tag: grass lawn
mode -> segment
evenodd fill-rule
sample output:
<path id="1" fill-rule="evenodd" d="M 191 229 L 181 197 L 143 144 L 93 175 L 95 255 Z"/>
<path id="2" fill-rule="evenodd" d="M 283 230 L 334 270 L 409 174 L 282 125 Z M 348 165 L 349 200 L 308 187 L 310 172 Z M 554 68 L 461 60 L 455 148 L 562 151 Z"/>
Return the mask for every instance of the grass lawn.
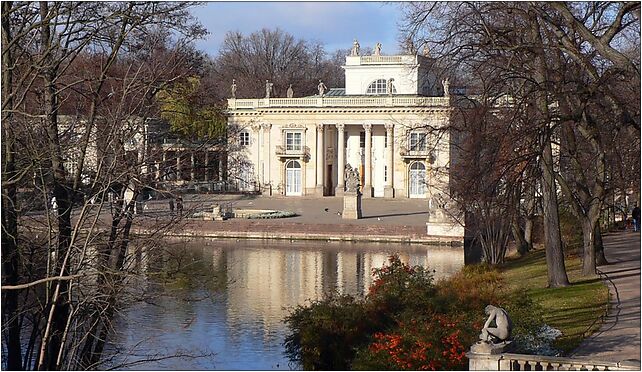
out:
<path id="1" fill-rule="evenodd" d="M 590 278 L 581 276 L 581 259 L 577 257 L 566 257 L 565 263 L 571 286 L 553 289 L 547 288 L 547 273 L 544 249 L 540 249 L 530 253 L 525 257 L 506 262 L 501 268 L 506 284 L 513 289 L 525 288 L 532 297 L 534 302 L 541 304 L 544 309 L 544 319 L 547 324 L 560 330 L 563 335 L 557 339 L 554 346 L 561 350 L 566 354 L 578 346 L 581 340 L 597 330 L 602 324 L 601 317 L 606 314 L 608 303 L 608 289 L 598 276 Z"/>

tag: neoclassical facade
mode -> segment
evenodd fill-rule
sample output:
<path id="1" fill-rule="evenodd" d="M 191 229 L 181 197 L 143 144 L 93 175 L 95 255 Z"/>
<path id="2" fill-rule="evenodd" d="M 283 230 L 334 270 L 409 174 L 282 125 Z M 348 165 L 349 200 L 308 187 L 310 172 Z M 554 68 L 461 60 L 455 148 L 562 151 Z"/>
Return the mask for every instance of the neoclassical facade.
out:
<path id="1" fill-rule="evenodd" d="M 380 54 L 361 56 L 353 50 L 352 55 L 346 57 L 345 70 L 345 88 L 325 89 L 320 81 L 319 93 L 313 96 L 285 98 L 270 97 L 250 99 L 229 99 L 226 114 L 238 147 L 227 163 L 242 162 L 237 176 L 247 191 L 255 190 L 269 195 L 302 196 L 306 195 L 327 196 L 340 195 L 344 192 L 346 164 L 359 170 L 364 197 L 407 198 L 430 198 L 435 191 L 449 186 L 448 171 L 451 157 L 448 131 L 439 130 L 447 127 L 452 110 L 448 93 L 448 82 L 436 82 L 429 72 L 430 58 L 419 55 L 403 55 L 385 56 Z"/>

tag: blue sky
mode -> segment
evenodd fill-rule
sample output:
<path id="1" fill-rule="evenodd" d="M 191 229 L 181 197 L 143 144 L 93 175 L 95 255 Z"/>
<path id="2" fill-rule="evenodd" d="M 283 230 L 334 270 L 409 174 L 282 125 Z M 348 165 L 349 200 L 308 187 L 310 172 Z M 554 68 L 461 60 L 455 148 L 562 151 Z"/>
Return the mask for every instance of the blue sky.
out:
<path id="1" fill-rule="evenodd" d="M 326 51 L 331 52 L 339 48 L 351 48 L 354 37 L 358 39 L 361 47 L 374 47 L 375 42 L 381 42 L 384 54 L 392 54 L 397 51 L 397 24 L 400 18 L 398 4 L 378 2 L 210 2 L 194 9 L 193 13 L 208 30 L 210 34 L 203 40 L 197 42 L 197 46 L 211 55 L 215 56 L 227 31 L 240 31 L 246 35 L 263 28 L 280 28 L 298 38 L 320 41 L 325 45 Z"/>

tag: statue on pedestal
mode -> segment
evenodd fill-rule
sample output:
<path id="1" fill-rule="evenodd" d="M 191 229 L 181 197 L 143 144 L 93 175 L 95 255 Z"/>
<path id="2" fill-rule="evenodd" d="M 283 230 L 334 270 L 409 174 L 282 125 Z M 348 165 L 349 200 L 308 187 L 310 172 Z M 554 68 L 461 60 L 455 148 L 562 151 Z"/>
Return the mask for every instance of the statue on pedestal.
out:
<path id="1" fill-rule="evenodd" d="M 512 329 L 512 322 L 505 309 L 491 305 L 485 306 L 485 313 L 489 316 L 483 327 L 478 342 L 471 347 L 471 353 L 480 354 L 494 355 L 506 352 L 512 347 L 511 335 Z M 493 322 L 495 326 L 493 328 Z"/>
<path id="2" fill-rule="evenodd" d="M 442 84 L 444 92 L 443 96 L 446 97 L 450 96 L 449 95 L 449 80 L 448 78 L 444 78 L 446 79 L 442 80 Z"/>
<path id="3" fill-rule="evenodd" d="M 360 187 L 360 176 L 358 170 L 347 164 L 345 171 L 345 181 L 346 189 L 343 198 L 343 208 L 342 219 L 358 219 L 362 218 L 361 196 Z"/>
<path id="4" fill-rule="evenodd" d="M 359 193 L 360 183 L 360 176 L 358 171 L 355 167 L 354 169 L 347 163 L 345 170 L 345 176 L 346 192 L 354 192 Z"/>
<path id="5" fill-rule="evenodd" d="M 269 80 L 266 80 L 265 91 L 266 89 L 266 94 L 265 98 L 269 99 L 272 91 L 273 85 L 273 83 L 270 83 Z"/>
<path id="6" fill-rule="evenodd" d="M 377 42 L 374 48 L 373 53 L 374 56 L 380 56 L 381 54 L 382 44 L 379 42 Z"/>
<path id="7" fill-rule="evenodd" d="M 481 333 L 479 337 L 482 342 L 487 342 L 495 344 L 506 341 L 510 338 L 512 330 L 512 322 L 506 311 L 504 309 L 491 305 L 485 307 L 485 312 L 488 316 Z M 491 327 L 493 320 L 495 323 L 495 327 Z"/>
<path id="8" fill-rule="evenodd" d="M 356 40 L 358 39 L 354 39 L 353 45 L 351 51 L 351 56 L 359 56 L 360 50 L 360 46 L 358 41 Z"/>
<path id="9" fill-rule="evenodd" d="M 321 81 L 323 80 L 319 80 L 318 88 L 319 96 L 323 97 L 325 92 L 326 89 L 327 91 L 327 88 L 323 82 Z"/>
<path id="10" fill-rule="evenodd" d="M 237 84 L 236 86 L 235 79 L 233 79 L 231 87 L 231 98 L 236 98 Z"/>
<path id="11" fill-rule="evenodd" d="M 287 94 L 287 98 L 293 98 L 293 93 L 292 84 L 290 84 L 288 90 L 287 88 L 286 96 Z"/>

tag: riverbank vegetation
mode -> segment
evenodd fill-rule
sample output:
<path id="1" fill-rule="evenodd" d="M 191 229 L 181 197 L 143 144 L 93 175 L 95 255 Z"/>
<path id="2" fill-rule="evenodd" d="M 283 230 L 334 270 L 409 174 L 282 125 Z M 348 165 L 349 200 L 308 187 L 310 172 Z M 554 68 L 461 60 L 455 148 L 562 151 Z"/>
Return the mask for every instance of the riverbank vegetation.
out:
<path id="1" fill-rule="evenodd" d="M 476 341 L 485 321 L 483 310 L 486 305 L 492 304 L 505 308 L 512 318 L 515 352 L 560 355 L 572 350 L 581 340 L 599 325 L 600 315 L 605 314 L 608 292 L 599 279 L 580 279 L 581 265 L 579 258 L 570 258 L 567 263 L 572 286 L 563 288 L 544 288 L 547 278 L 544 250 L 538 250 L 497 268 L 482 264 L 465 267 L 453 277 L 436 282 L 424 268 L 405 265 L 395 256 L 390 257 L 389 264 L 373 272 L 375 279 L 366 297 L 362 299 L 334 294 L 325 299 L 295 308 L 286 319 L 290 332 L 285 342 L 286 352 L 291 360 L 298 362 L 304 369 L 321 370 L 415 370 L 466 369 L 468 364 L 465 354 Z"/>

